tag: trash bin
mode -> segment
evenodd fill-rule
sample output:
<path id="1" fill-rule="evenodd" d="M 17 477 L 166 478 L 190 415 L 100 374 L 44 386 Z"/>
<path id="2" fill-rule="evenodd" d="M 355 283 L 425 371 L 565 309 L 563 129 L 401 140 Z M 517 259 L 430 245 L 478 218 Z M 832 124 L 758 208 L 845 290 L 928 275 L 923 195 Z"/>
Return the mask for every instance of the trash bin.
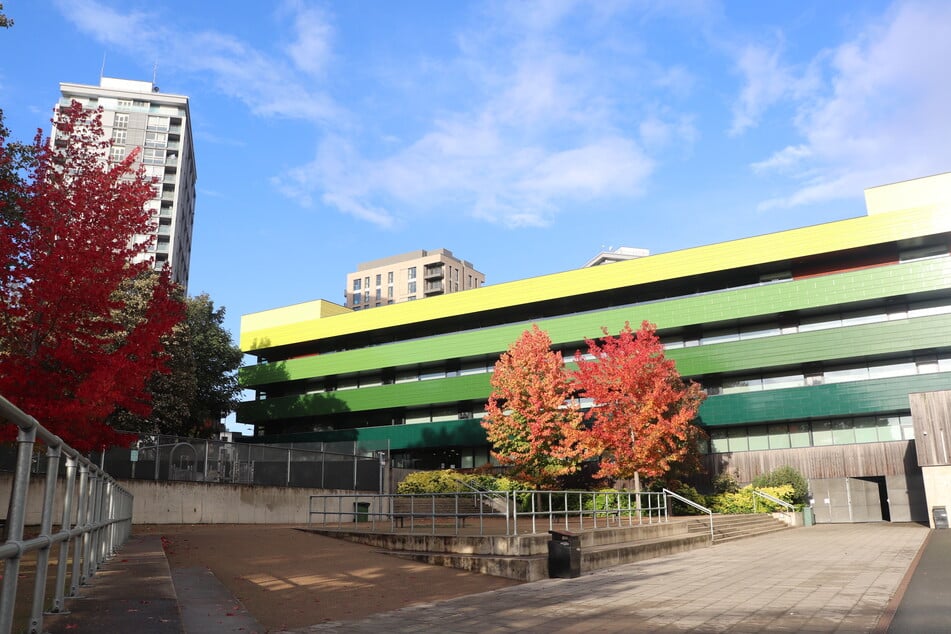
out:
<path id="1" fill-rule="evenodd" d="M 548 544 L 548 565 L 550 578 L 575 578 L 580 576 L 581 554 L 581 536 L 568 532 L 550 530 L 551 539 Z"/>
<path id="2" fill-rule="evenodd" d="M 949 528 L 948 516 L 946 507 L 942 506 L 934 506 L 933 511 L 934 527 L 937 529 L 945 529 Z"/>
<path id="3" fill-rule="evenodd" d="M 806 527 L 812 526 L 815 524 L 814 515 L 812 507 L 808 506 L 804 506 L 802 511 L 803 515 L 803 526 Z"/>
<path id="4" fill-rule="evenodd" d="M 370 502 L 354 502 L 354 522 L 367 522 L 369 518 Z"/>

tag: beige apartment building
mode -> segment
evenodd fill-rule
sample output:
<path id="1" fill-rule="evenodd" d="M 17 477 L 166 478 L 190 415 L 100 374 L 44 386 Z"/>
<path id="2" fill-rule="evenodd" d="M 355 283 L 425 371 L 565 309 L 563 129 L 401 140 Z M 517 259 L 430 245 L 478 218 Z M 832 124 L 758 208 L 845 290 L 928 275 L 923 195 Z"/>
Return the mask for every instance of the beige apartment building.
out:
<path id="1" fill-rule="evenodd" d="M 347 274 L 345 297 L 345 305 L 353 310 L 359 310 L 481 287 L 485 281 L 484 274 L 476 270 L 470 262 L 456 258 L 449 250 L 441 248 L 433 250 L 420 250 L 358 264 L 357 271 Z"/>

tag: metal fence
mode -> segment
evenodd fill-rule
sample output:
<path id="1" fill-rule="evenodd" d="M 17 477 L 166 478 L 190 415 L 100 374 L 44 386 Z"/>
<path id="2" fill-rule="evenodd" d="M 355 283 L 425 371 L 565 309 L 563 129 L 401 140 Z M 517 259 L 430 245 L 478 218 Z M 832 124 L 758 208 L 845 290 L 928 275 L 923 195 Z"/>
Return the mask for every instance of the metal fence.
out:
<path id="1" fill-rule="evenodd" d="M 669 521 L 668 496 L 662 492 L 519 491 L 474 491 L 472 492 L 378 495 L 363 494 L 315 495 L 309 497 L 308 522 L 330 528 L 351 529 L 365 526 L 372 530 L 404 531 L 409 533 L 458 534 L 465 529 L 478 534 L 511 535 L 559 530 L 583 530 L 614 527 L 628 527 Z"/>
<path id="2" fill-rule="evenodd" d="M 4 524 L 5 539 L 0 549 L 0 558 L 4 563 L 2 584 L 0 588 L 0 634 L 11 633 L 23 556 L 35 554 L 35 570 L 29 626 L 29 632 L 42 632 L 51 552 L 58 545 L 55 577 L 49 611 L 55 613 L 64 611 L 64 597 L 76 595 L 79 586 L 85 583 L 131 534 L 133 496 L 118 484 L 115 479 L 46 429 L 34 419 L 0 396 L 0 424 L 18 426 L 17 455 L 8 510 Z M 40 524 L 35 535 L 27 538 L 25 534 L 26 510 L 34 448 L 38 441 L 46 446 L 44 489 Z M 65 456 L 65 485 L 58 496 L 60 458 Z M 70 579 L 68 596 L 66 589 L 67 575 Z M 58 523 L 59 529 L 53 533 L 53 523 Z"/>
<path id="3" fill-rule="evenodd" d="M 355 442 L 309 443 L 305 446 L 295 445 L 270 445 L 207 439 L 196 439 L 165 435 L 129 434 L 124 447 L 111 447 L 104 452 L 91 452 L 88 458 L 118 479 L 166 481 L 183 481 L 289 487 L 301 487 L 383 492 L 385 470 L 389 453 L 386 447 L 369 446 Z M 9 469 L 16 457 L 0 449 L 0 469 Z M 36 459 L 31 467 L 35 474 L 45 473 L 46 464 Z"/>

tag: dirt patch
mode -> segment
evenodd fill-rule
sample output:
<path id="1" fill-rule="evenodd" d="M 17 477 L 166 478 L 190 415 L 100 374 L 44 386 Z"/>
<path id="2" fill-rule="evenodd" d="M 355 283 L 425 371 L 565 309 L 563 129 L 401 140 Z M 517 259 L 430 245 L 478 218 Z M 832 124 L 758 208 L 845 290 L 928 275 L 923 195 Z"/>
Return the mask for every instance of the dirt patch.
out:
<path id="1" fill-rule="evenodd" d="M 257 621 L 270 630 L 297 628 L 328 621 L 350 620 L 419 603 L 431 602 L 516 585 L 517 581 L 415 562 L 384 554 L 370 547 L 296 530 L 288 526 L 251 525 L 134 526 L 135 534 L 158 534 L 162 536 L 169 564 L 173 568 L 207 567 L 234 594 Z"/>

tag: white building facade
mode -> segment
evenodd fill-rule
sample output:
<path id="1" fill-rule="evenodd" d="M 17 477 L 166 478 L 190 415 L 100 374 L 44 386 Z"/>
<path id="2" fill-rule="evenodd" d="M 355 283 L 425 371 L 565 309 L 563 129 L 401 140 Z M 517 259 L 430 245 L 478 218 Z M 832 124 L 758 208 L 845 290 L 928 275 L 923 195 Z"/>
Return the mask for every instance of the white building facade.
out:
<path id="1" fill-rule="evenodd" d="M 136 148 L 140 148 L 138 161 L 142 164 L 147 175 L 157 179 L 155 195 L 148 205 L 157 226 L 149 253 L 144 256 L 152 259 L 156 270 L 161 270 L 167 263 L 171 268 L 172 279 L 187 291 L 196 198 L 197 175 L 190 121 L 189 100 L 187 96 L 163 93 L 151 82 L 102 77 L 98 86 L 69 83 L 60 83 L 61 98 L 60 105 L 67 106 L 75 99 L 88 108 L 102 107 L 102 121 L 104 134 L 113 141 L 109 160 L 121 160 Z"/>

